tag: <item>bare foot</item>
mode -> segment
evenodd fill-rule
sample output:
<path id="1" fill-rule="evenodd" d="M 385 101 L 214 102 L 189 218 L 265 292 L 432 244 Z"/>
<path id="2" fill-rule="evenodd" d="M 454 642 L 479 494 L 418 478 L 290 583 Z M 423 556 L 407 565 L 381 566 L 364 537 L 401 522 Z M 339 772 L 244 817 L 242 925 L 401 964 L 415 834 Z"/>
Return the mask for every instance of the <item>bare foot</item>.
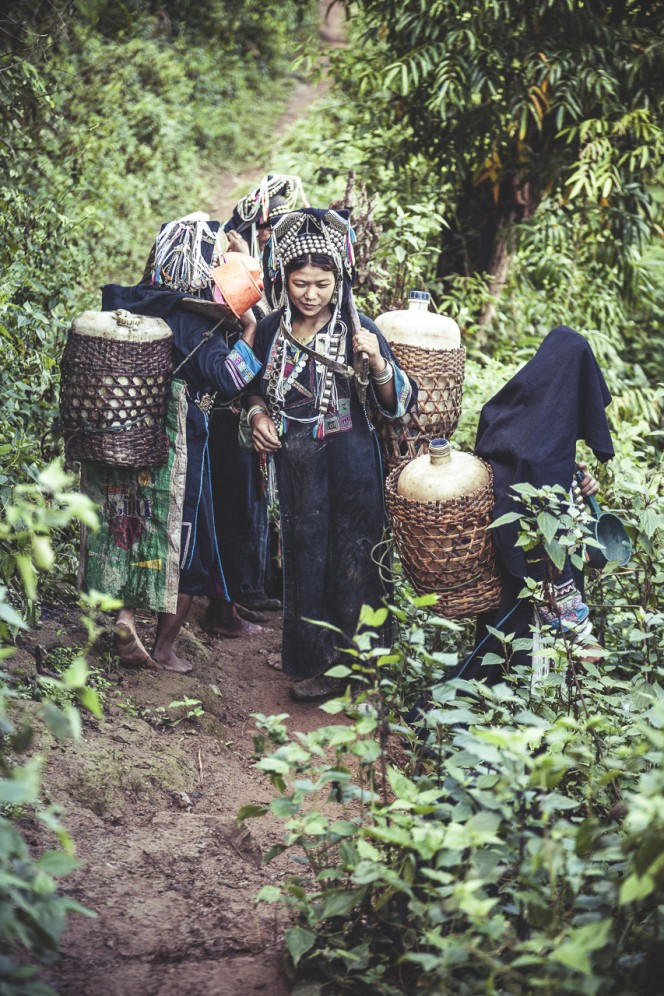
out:
<path id="1" fill-rule="evenodd" d="M 281 653 L 271 653 L 267 655 L 266 662 L 269 667 L 275 670 L 280 671 L 282 670 Z"/>
<path id="2" fill-rule="evenodd" d="M 224 603 L 217 601 L 211 601 L 203 619 L 202 628 L 207 632 L 215 636 L 220 636 L 228 638 L 238 638 L 257 634 L 265 631 L 265 628 L 248 621 L 240 616 L 232 603 Z"/>
<path id="3" fill-rule="evenodd" d="M 269 621 L 269 616 L 262 612 L 247 608 L 239 603 L 235 603 L 235 608 L 238 615 L 243 619 L 249 622 L 256 623 L 264 623 Z"/>
<path id="4" fill-rule="evenodd" d="M 154 662 L 135 631 L 124 621 L 115 625 L 115 645 L 117 656 L 123 664 L 135 666 L 153 666 Z"/>
<path id="5" fill-rule="evenodd" d="M 179 658 L 171 651 L 169 654 L 162 657 L 153 651 L 150 666 L 158 670 L 164 670 L 184 674 L 191 672 L 193 668 L 192 664 L 184 658 Z"/>

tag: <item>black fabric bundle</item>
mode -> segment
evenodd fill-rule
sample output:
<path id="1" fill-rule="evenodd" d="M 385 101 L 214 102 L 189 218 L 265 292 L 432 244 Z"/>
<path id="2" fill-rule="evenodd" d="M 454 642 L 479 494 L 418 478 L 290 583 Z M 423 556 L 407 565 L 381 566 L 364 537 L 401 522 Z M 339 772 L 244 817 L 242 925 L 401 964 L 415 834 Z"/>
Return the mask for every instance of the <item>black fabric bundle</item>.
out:
<path id="1" fill-rule="evenodd" d="M 601 462 L 605 462 L 615 454 L 604 409 L 612 399 L 589 343 L 578 333 L 566 326 L 558 326 L 547 335 L 535 355 L 482 409 L 474 452 L 490 463 L 493 470 L 496 501 L 492 515 L 494 520 L 506 513 L 519 510 L 510 487 L 515 484 L 528 483 L 535 487 L 557 484 L 569 490 L 574 475 L 576 442 L 583 439 Z M 523 549 L 514 545 L 518 534 L 518 523 L 514 522 L 492 531 L 501 562 L 510 574 L 521 579 L 528 574 Z"/>
<path id="2" fill-rule="evenodd" d="M 547 335 L 535 355 L 482 409 L 476 440 L 475 453 L 490 463 L 493 469 L 495 501 L 492 517 L 494 521 L 505 513 L 517 511 L 519 507 L 511 489 L 514 484 L 528 483 L 536 487 L 557 484 L 569 490 L 573 479 L 577 441 L 583 439 L 602 463 L 611 458 L 614 452 L 605 411 L 611 397 L 591 348 L 583 336 L 566 326 L 558 326 Z M 523 549 L 515 546 L 518 535 L 518 522 L 513 522 L 492 530 L 502 573 L 502 592 L 498 610 L 478 616 L 475 648 L 447 677 L 485 680 L 492 685 L 501 679 L 503 670 L 500 664 L 483 666 L 484 655 L 491 653 L 502 659 L 503 646 L 487 627 L 520 637 L 531 636 L 532 605 L 529 598 L 519 598 L 525 576 L 536 576 L 540 563 L 527 563 Z M 512 656 L 512 665 L 521 666 L 531 663 L 531 653 L 520 650 Z M 573 570 L 576 585 L 583 592 L 583 574 Z"/>

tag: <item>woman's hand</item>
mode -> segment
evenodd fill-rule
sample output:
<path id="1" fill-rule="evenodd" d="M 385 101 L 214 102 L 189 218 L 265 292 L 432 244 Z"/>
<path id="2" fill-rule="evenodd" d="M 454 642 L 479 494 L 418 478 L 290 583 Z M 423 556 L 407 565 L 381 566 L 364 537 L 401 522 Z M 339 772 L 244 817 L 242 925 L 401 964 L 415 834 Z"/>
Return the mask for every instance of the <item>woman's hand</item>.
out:
<path id="1" fill-rule="evenodd" d="M 253 414 L 250 425 L 254 447 L 259 453 L 268 453 L 277 451 L 281 446 L 273 420 L 266 412 Z"/>
<path id="2" fill-rule="evenodd" d="M 587 472 L 587 464 L 583 462 L 579 462 L 578 467 L 584 474 L 583 480 L 579 484 L 579 488 L 583 497 L 590 497 L 599 492 L 599 482 Z"/>
<path id="3" fill-rule="evenodd" d="M 355 352 L 362 352 L 366 353 L 368 357 L 370 370 L 372 374 L 380 374 L 386 367 L 387 362 L 380 352 L 379 344 L 377 336 L 373 333 L 366 329 L 362 328 L 353 337 L 353 347 Z"/>
<path id="4" fill-rule="evenodd" d="M 246 255 L 250 254 L 249 246 L 240 233 L 235 230 L 231 230 L 226 233 L 228 241 L 228 251 L 238 252 Z"/>

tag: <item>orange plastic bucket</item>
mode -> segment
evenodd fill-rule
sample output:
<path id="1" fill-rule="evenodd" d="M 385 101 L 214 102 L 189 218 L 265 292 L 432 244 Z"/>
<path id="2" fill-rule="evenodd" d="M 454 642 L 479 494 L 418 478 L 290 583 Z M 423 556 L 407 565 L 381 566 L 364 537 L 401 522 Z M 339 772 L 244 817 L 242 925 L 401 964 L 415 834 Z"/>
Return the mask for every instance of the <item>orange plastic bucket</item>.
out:
<path id="1" fill-rule="evenodd" d="M 236 252 L 227 252 L 221 256 L 222 263 L 211 271 L 215 286 L 215 299 L 218 300 L 217 290 L 223 300 L 219 302 L 227 305 L 237 318 L 260 301 L 262 294 L 262 281 L 260 277 L 260 263 L 251 256 Z"/>

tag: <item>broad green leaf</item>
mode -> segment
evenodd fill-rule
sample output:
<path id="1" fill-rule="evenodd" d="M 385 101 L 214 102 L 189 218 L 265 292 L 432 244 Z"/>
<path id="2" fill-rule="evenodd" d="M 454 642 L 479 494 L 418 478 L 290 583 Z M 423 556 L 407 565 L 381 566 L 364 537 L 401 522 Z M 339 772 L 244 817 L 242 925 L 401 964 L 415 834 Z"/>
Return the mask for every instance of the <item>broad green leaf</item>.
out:
<path id="1" fill-rule="evenodd" d="M 37 863 L 39 868 L 46 873 L 55 877 L 59 877 L 69 873 L 76 868 L 80 866 L 80 862 L 75 859 L 70 855 L 58 850 L 47 850 L 42 854 Z"/>
<path id="2" fill-rule="evenodd" d="M 285 930 L 285 938 L 287 947 L 295 967 L 297 967 L 302 957 L 313 947 L 316 942 L 317 938 L 315 933 L 299 926 L 296 926 Z"/>
<path id="3" fill-rule="evenodd" d="M 361 609 L 358 626 L 365 626 L 374 629 L 380 628 L 385 622 L 388 616 L 388 609 L 384 607 L 374 610 L 371 606 L 364 604 Z"/>
<path id="4" fill-rule="evenodd" d="M 621 885 L 619 897 L 619 903 L 623 905 L 646 898 L 655 890 L 655 881 L 648 875 L 640 876 L 636 874 L 630 874 Z"/>
<path id="5" fill-rule="evenodd" d="M 261 888 L 256 896 L 256 902 L 264 902 L 271 903 L 276 902 L 282 899 L 282 893 L 279 887 L 271 885 L 266 885 Z"/>
<path id="6" fill-rule="evenodd" d="M 326 897 L 322 915 L 323 918 L 338 916 L 346 917 L 363 902 L 368 890 L 366 886 L 363 888 L 333 892 Z"/>
<path id="7" fill-rule="evenodd" d="M 351 669 L 344 665 L 338 664 L 326 671 L 325 673 L 328 677 L 337 678 L 341 678 L 341 679 L 349 677 L 353 673 Z"/>
<path id="8" fill-rule="evenodd" d="M 236 822 L 241 823 L 245 820 L 252 818 L 257 818 L 263 816 L 268 811 L 266 807 L 254 804 L 248 804 L 239 809 L 236 815 Z"/>

